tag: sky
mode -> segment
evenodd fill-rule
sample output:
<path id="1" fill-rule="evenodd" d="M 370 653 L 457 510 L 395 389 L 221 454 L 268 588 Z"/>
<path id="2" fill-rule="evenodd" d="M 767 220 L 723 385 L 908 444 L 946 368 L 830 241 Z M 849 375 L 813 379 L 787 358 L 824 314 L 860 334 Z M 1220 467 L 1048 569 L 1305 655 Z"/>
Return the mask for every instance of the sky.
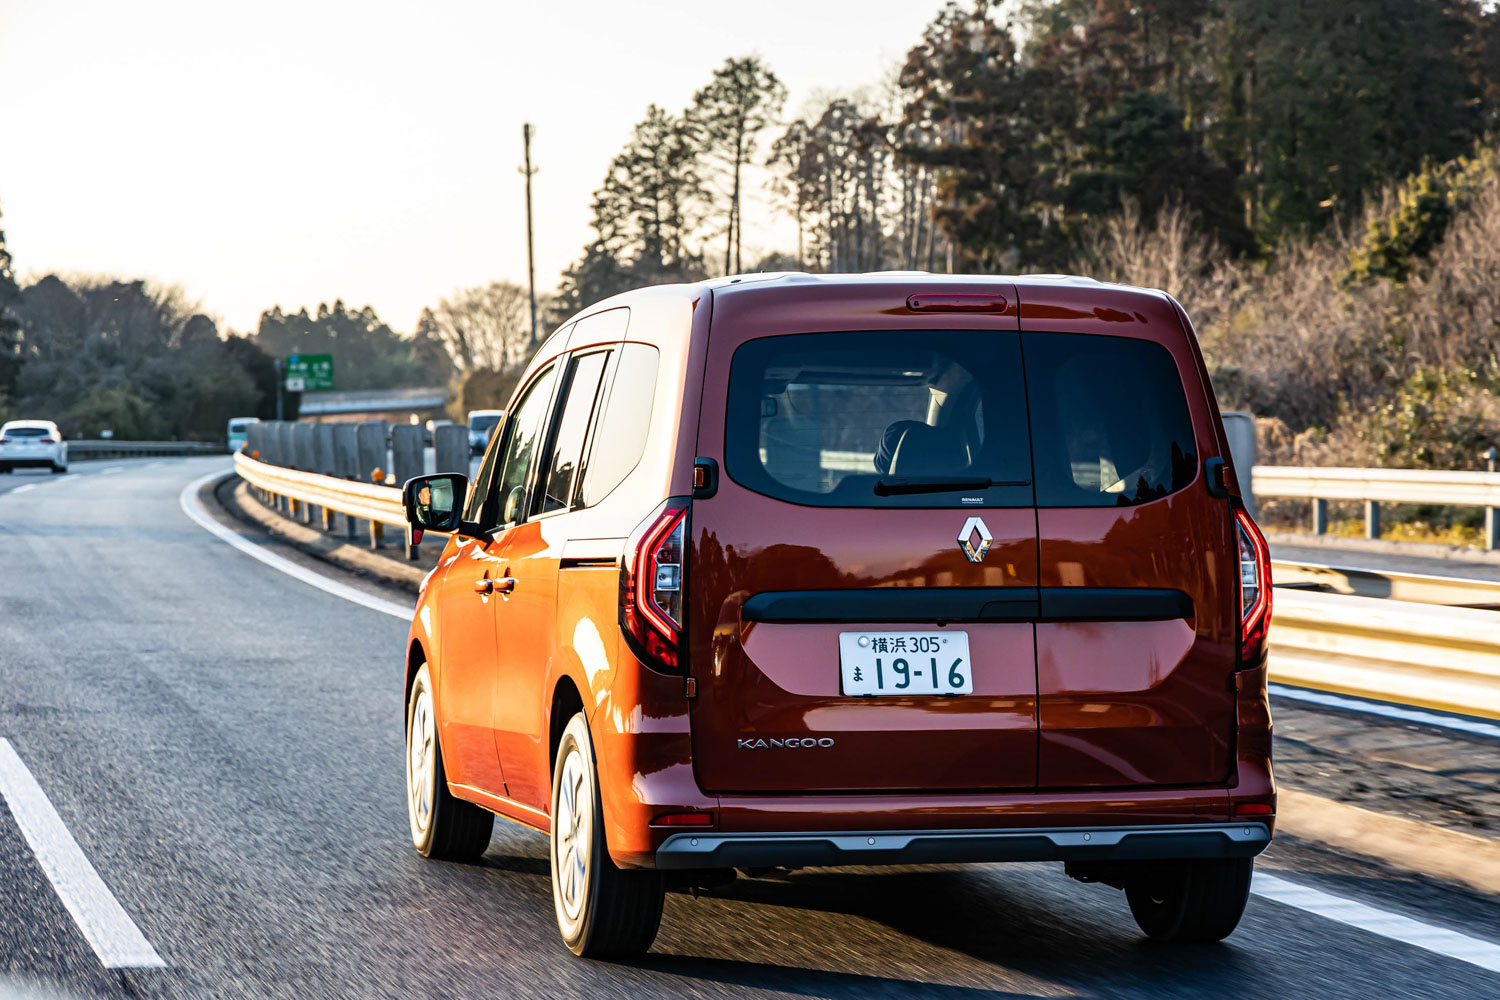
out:
<path id="1" fill-rule="evenodd" d="M 532 121 L 537 288 L 545 294 L 587 241 L 591 194 L 650 102 L 678 112 L 727 57 L 758 53 L 788 85 L 790 113 L 819 97 L 880 87 L 942 5 L 941 0 L 802 0 L 525 3 L 211 2 L 0 0 L 0 222 L 22 280 L 52 273 L 142 277 L 180 286 L 201 310 L 242 333 L 253 329 L 262 310 L 278 305 L 289 311 L 340 298 L 353 307 L 369 304 L 395 329 L 410 333 L 422 308 L 464 286 L 526 278 L 521 123 Z M 767 249 L 795 250 L 795 229 L 763 193 L 746 205 L 746 265 Z"/>

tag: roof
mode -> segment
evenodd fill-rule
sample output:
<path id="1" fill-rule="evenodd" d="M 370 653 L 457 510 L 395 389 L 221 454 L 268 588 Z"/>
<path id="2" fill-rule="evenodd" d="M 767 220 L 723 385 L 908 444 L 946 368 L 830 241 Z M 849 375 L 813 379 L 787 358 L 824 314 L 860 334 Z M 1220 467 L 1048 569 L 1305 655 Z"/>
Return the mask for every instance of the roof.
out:
<path id="1" fill-rule="evenodd" d="M 55 429 L 57 426 L 55 422 L 49 420 L 37 419 L 16 419 L 0 424 L 0 428 L 21 427 L 39 427 L 49 429 Z"/>

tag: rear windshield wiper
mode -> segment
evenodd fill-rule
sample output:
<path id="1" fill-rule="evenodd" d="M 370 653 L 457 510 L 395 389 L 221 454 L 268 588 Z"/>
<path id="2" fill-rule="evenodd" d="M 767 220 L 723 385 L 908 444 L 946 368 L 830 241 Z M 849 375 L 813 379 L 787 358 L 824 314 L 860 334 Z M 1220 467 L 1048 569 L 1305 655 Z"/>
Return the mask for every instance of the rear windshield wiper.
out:
<path id="1" fill-rule="evenodd" d="M 889 477 L 878 480 L 874 487 L 875 494 L 881 496 L 902 495 L 988 489 L 994 487 L 1028 486 L 1030 481 L 995 481 L 988 478 L 955 476 L 926 478 L 920 477 Z"/>

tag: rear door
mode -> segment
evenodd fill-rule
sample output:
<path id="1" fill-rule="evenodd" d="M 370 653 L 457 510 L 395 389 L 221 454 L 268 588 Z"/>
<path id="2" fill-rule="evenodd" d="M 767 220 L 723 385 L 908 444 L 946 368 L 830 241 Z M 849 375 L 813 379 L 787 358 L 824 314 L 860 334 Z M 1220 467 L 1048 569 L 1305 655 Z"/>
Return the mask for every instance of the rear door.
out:
<path id="1" fill-rule="evenodd" d="M 1014 313 L 934 317 L 906 310 L 906 289 L 873 287 L 851 302 L 827 302 L 825 289 L 791 289 L 715 297 L 697 449 L 722 469 L 714 495 L 692 501 L 688 588 L 693 755 L 697 781 L 711 792 L 960 790 L 1034 787 L 1036 762 L 1034 620 L 1037 613 L 1037 549 L 1020 348 Z"/>
<path id="2" fill-rule="evenodd" d="M 1022 325 L 1037 485 L 1041 618 L 1036 630 L 1040 736 L 1039 785 L 1056 788 L 1211 784 L 1227 780 L 1233 754 L 1236 594 L 1232 586 L 1236 556 L 1228 501 L 1209 494 L 1202 471 L 1204 459 L 1218 454 L 1213 421 L 1194 352 L 1166 299 L 1136 295 L 1130 309 L 1068 309 L 1069 303 L 1022 302 Z"/>

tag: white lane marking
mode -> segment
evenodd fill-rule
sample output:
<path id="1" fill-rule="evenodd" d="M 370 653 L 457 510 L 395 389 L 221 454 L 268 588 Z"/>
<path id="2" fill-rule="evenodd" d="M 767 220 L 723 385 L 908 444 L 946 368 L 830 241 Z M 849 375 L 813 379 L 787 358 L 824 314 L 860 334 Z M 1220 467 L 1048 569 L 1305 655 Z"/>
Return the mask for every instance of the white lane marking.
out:
<path id="1" fill-rule="evenodd" d="M 1291 687 L 1279 684 L 1268 684 L 1268 692 L 1273 696 L 1331 707 L 1492 737 L 1500 737 L 1500 724 L 1438 713 L 1381 702 L 1373 702 L 1307 689 Z"/>
<path id="2" fill-rule="evenodd" d="M 166 965 L 96 871 L 38 783 L 7 739 L 0 737 L 0 793 L 39 864 L 82 933 L 106 968 L 160 968 Z"/>
<path id="3" fill-rule="evenodd" d="M 148 468 L 157 468 L 162 467 L 168 464 L 167 462 L 163 461 L 156 461 L 148 463 L 145 467 Z"/>
<path id="4" fill-rule="evenodd" d="M 35 489 L 38 484 L 24 484 L 26 485 L 19 486 L 9 492 L 13 494 L 23 493 Z"/>
<path id="5" fill-rule="evenodd" d="M 103 475 L 116 474 L 124 471 L 124 467 L 116 466 L 114 467 L 109 467 L 101 470 L 100 474 Z"/>
<path id="6" fill-rule="evenodd" d="M 1390 940 L 1408 944 L 1432 953 L 1474 965 L 1492 972 L 1500 972 L 1500 945 L 1423 922 L 1272 875 L 1258 872 L 1253 876 L 1252 892 L 1262 897 Z"/>
<path id="7" fill-rule="evenodd" d="M 407 606 L 380 598 L 307 569 L 281 556 L 266 550 L 222 526 L 208 514 L 197 497 L 198 491 L 208 483 L 231 474 L 228 470 L 208 474 L 188 484 L 179 495 L 179 503 L 183 511 L 202 527 L 237 549 L 273 568 L 318 589 L 365 607 L 409 622 L 413 618 L 414 606 Z"/>

